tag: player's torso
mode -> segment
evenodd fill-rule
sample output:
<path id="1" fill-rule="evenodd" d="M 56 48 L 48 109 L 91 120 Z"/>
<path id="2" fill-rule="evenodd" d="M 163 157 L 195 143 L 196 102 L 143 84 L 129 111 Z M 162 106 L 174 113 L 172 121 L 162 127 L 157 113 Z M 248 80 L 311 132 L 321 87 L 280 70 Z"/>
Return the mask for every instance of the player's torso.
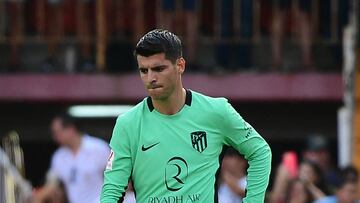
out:
<path id="1" fill-rule="evenodd" d="M 137 202 L 157 203 L 164 202 L 212 202 L 214 199 L 215 175 L 219 166 L 219 158 L 222 148 L 222 137 L 219 128 L 216 123 L 205 114 L 192 113 L 192 108 L 185 105 L 181 112 L 173 116 L 164 116 L 156 112 L 145 113 L 137 124 L 136 137 L 134 146 L 133 171 L 132 176 L 137 196 Z"/>
<path id="2" fill-rule="evenodd" d="M 69 152 L 65 153 L 65 155 L 61 157 L 61 161 L 58 161 L 58 166 L 60 173 L 61 180 L 65 183 L 69 197 L 72 202 L 82 202 L 86 200 L 89 202 L 93 202 L 97 200 L 100 193 L 101 185 L 103 180 L 101 176 L 101 172 L 96 164 L 96 158 L 97 154 L 87 149 L 83 149 L 75 156 Z"/>

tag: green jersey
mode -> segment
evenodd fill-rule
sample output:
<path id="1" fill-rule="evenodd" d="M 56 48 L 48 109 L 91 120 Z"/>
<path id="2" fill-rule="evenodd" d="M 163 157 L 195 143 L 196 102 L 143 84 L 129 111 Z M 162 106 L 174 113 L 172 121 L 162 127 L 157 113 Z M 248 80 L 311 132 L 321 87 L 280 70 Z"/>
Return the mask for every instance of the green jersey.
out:
<path id="1" fill-rule="evenodd" d="M 271 151 L 268 144 L 255 130 L 251 125 L 246 122 L 224 98 L 212 98 L 193 91 L 187 90 L 185 104 L 179 112 L 173 115 L 165 115 L 160 113 L 154 108 L 150 97 L 145 99 L 128 112 L 118 117 L 110 144 L 112 150 L 107 167 L 104 173 L 104 183 L 101 196 L 101 203 L 115 203 L 122 199 L 130 178 L 133 182 L 137 203 L 183 203 L 187 202 L 210 203 L 217 202 L 216 182 L 220 164 L 220 155 L 224 145 L 231 146 L 243 154 L 248 161 L 249 165 L 247 177 L 247 192 L 243 202 L 248 203 L 259 203 L 264 201 L 265 190 L 268 184 L 271 165 Z"/>

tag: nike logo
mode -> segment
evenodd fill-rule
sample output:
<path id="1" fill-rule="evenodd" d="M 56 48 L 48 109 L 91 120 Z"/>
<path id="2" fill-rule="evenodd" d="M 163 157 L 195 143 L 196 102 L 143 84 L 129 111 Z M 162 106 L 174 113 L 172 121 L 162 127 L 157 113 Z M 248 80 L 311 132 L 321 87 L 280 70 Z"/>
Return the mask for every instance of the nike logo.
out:
<path id="1" fill-rule="evenodd" d="M 147 147 L 146 148 L 143 144 L 142 147 L 142 149 L 141 147 L 142 151 L 146 151 L 155 146 L 159 144 L 161 142 L 157 142 L 157 143 L 151 145 Z"/>

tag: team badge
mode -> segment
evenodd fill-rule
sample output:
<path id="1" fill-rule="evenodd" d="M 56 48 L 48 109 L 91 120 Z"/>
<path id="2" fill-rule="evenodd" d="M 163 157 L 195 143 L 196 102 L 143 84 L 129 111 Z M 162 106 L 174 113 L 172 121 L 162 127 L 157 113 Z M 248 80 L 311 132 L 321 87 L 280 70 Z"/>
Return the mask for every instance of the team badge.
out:
<path id="1" fill-rule="evenodd" d="M 190 134 L 191 138 L 191 140 L 193 148 L 200 152 L 200 153 L 204 151 L 207 147 L 207 143 L 206 132 L 204 131 L 195 131 Z"/>

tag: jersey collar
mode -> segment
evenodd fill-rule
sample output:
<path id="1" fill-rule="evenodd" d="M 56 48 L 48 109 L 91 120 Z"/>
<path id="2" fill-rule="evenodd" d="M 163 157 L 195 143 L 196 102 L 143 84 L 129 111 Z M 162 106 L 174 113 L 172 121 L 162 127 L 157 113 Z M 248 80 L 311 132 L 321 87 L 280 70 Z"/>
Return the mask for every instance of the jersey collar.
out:
<path id="1" fill-rule="evenodd" d="M 186 89 L 186 93 L 185 104 L 189 106 L 191 106 L 192 100 L 192 95 L 191 91 Z M 154 107 L 150 96 L 148 96 L 147 99 L 147 104 L 150 111 L 151 113 L 154 109 Z"/>

